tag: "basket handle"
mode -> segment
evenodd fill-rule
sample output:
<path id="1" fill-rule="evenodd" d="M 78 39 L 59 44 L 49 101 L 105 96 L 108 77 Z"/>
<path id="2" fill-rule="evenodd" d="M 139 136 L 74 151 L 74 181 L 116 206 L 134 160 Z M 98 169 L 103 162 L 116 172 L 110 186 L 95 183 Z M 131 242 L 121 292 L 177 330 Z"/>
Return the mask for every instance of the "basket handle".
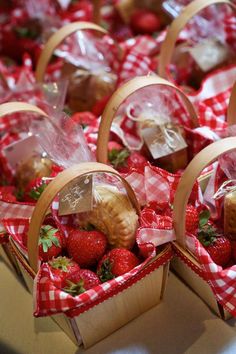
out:
<path id="1" fill-rule="evenodd" d="M 66 25 L 61 28 L 50 37 L 44 47 L 39 58 L 37 65 L 35 74 L 37 82 L 43 82 L 44 75 L 48 64 L 54 51 L 61 43 L 66 38 L 72 34 L 80 30 L 93 30 L 107 35 L 107 31 L 103 28 L 91 22 L 85 22 L 81 21 L 79 22 L 74 22 Z"/>
<path id="2" fill-rule="evenodd" d="M 215 142 L 209 145 L 196 155 L 189 164 L 185 170 L 181 178 L 176 191 L 174 200 L 173 209 L 173 220 L 177 243 L 178 242 L 185 250 L 186 246 L 185 231 L 186 209 L 189 197 L 191 193 L 194 184 L 196 180 L 200 174 L 202 170 L 212 163 L 219 157 L 223 154 L 231 151 L 236 149 L 236 137 L 230 137 Z"/>
<path id="3" fill-rule="evenodd" d="M 36 106 L 33 105 L 28 103 L 22 102 L 7 102 L 9 103 L 4 103 L 0 105 L 0 117 L 2 117 L 9 114 L 24 112 L 29 112 L 36 113 L 42 116 L 49 118 L 49 116 L 42 110 Z"/>
<path id="4" fill-rule="evenodd" d="M 32 215 L 29 227 L 28 236 L 28 244 L 27 242 L 28 249 L 29 263 L 32 269 L 37 273 L 38 265 L 38 248 L 39 234 L 41 226 L 43 222 L 48 209 L 56 195 L 69 183 L 78 177 L 82 177 L 87 174 L 96 172 L 109 173 L 119 178 L 122 182 L 133 205 L 137 211 L 138 214 L 140 214 L 140 208 L 137 199 L 133 190 L 129 184 L 124 178 L 120 176 L 118 172 L 111 167 L 100 163 L 92 162 L 85 162 L 73 166 L 65 170 L 56 176 L 54 180 L 52 180 L 45 190 L 41 195 L 36 205 Z"/>
<path id="5" fill-rule="evenodd" d="M 236 6 L 229 0 L 195 0 L 185 7 L 177 18 L 173 20 L 167 32 L 166 38 L 162 44 L 160 52 L 158 69 L 158 73 L 161 77 L 165 78 L 169 77 L 167 73 L 166 68 L 170 65 L 176 42 L 179 34 L 192 17 L 193 17 L 199 12 L 205 8 L 211 5 L 216 4 L 227 4 L 233 8 L 236 12 Z"/>
<path id="6" fill-rule="evenodd" d="M 236 122 L 236 82 L 235 82 L 231 92 L 231 94 L 228 107 L 227 114 L 227 118 L 228 126 L 234 125 Z"/>
<path id="7" fill-rule="evenodd" d="M 193 105 L 189 99 L 182 90 L 170 82 L 157 76 L 141 76 L 130 80 L 122 86 L 117 89 L 113 94 L 105 108 L 101 118 L 98 135 L 97 148 L 97 161 L 104 163 L 108 162 L 107 161 L 107 157 L 108 153 L 107 148 L 108 144 L 111 125 L 114 118 L 119 108 L 123 101 L 136 91 L 142 88 L 154 85 L 165 86 L 174 88 L 180 95 L 185 104 L 190 115 L 193 127 L 198 127 L 198 118 L 197 114 Z"/>

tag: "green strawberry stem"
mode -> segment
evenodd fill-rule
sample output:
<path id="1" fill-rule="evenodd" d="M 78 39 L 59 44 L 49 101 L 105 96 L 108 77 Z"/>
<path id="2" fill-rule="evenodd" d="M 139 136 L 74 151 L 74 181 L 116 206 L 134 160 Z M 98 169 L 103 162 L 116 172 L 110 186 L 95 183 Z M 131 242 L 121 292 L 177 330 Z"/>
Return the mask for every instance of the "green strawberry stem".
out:
<path id="1" fill-rule="evenodd" d="M 101 281 L 101 282 L 105 282 L 114 278 L 115 278 L 115 276 L 112 272 L 112 264 L 109 259 L 106 259 L 102 264 L 100 270 L 98 271 L 98 275 Z"/>
<path id="2" fill-rule="evenodd" d="M 108 154 L 108 158 L 112 165 L 116 168 L 120 166 L 125 166 L 126 164 L 126 159 L 129 157 L 130 153 L 127 149 L 120 150 L 114 149 L 112 149 Z"/>
<path id="3" fill-rule="evenodd" d="M 198 238 L 201 243 L 206 247 L 210 246 L 212 244 L 216 241 L 217 233 L 217 231 L 212 225 L 208 224 L 210 216 L 210 214 L 209 210 L 204 210 L 200 213 L 199 217 L 199 221 Z"/>
<path id="4" fill-rule="evenodd" d="M 43 251 L 44 252 L 46 253 L 49 249 L 50 248 L 54 245 L 57 247 L 60 247 L 60 243 L 57 237 L 53 236 L 58 232 L 58 229 L 54 229 L 52 226 L 48 225 L 41 227 L 40 234 L 39 245 L 42 245 Z"/>
<path id="5" fill-rule="evenodd" d="M 77 283 L 74 283 L 69 280 L 67 280 L 68 286 L 62 289 L 66 292 L 73 296 L 76 296 L 81 294 L 85 292 L 86 291 L 84 287 L 84 282 L 85 281 L 81 280 Z"/>
<path id="6" fill-rule="evenodd" d="M 65 257 L 59 256 L 61 257 L 53 258 L 49 263 L 52 268 L 62 270 L 64 272 L 68 272 L 68 267 L 72 264 L 70 259 L 69 259 L 66 257 Z"/>
<path id="7" fill-rule="evenodd" d="M 47 185 L 48 184 L 44 183 L 42 184 L 38 187 L 32 189 L 29 193 L 29 195 L 32 199 L 37 200 L 38 200 L 41 195 L 47 186 Z"/>

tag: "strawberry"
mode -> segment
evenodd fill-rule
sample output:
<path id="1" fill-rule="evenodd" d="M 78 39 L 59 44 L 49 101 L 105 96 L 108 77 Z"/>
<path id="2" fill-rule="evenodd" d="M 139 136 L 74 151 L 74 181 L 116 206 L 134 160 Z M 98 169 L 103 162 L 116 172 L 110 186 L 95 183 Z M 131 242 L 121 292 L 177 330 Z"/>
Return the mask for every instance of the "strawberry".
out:
<path id="1" fill-rule="evenodd" d="M 116 277 L 124 274 L 128 272 L 138 265 L 139 261 L 137 257 L 130 251 L 126 249 L 120 248 L 115 248 L 108 252 L 102 259 L 99 263 L 97 270 L 97 274 L 98 274 L 101 281 L 105 282 Z"/>
<path id="2" fill-rule="evenodd" d="M 103 112 L 111 96 L 109 95 L 102 98 L 102 99 L 95 103 L 95 104 L 92 109 L 92 113 L 97 117 L 99 117 Z"/>
<path id="3" fill-rule="evenodd" d="M 110 162 L 119 172 L 123 173 L 127 173 L 133 168 L 140 169 L 143 171 L 144 167 L 147 163 L 147 159 L 138 152 L 130 152 L 128 149 L 124 148 L 119 144 L 113 141 L 111 141 L 108 145 L 108 158 Z"/>
<path id="4" fill-rule="evenodd" d="M 130 21 L 130 25 L 132 29 L 135 33 L 142 34 L 152 34 L 152 33 L 160 30 L 161 26 L 160 18 L 153 12 L 148 10 L 142 9 L 137 9 L 132 15 Z"/>
<path id="5" fill-rule="evenodd" d="M 84 269 L 79 270 L 81 271 L 72 274 L 68 276 L 65 280 L 66 286 L 62 289 L 66 292 L 72 295 L 72 296 L 76 296 L 100 284 L 101 284 L 101 282 L 99 278 L 95 273 L 90 270 Z"/>
<path id="6" fill-rule="evenodd" d="M 70 256 L 75 261 L 82 267 L 87 267 L 94 266 L 101 258 L 104 254 L 106 250 L 107 245 L 107 241 L 106 237 L 102 232 L 96 231 L 89 231 L 76 229 L 72 229 L 69 233 L 67 241 L 67 250 Z"/>
<path id="7" fill-rule="evenodd" d="M 28 202 L 36 202 L 39 198 L 47 186 L 50 181 L 51 180 L 48 180 L 46 181 L 41 178 L 36 178 L 27 185 L 25 191 L 24 196 L 24 200 Z"/>
<path id="8" fill-rule="evenodd" d="M 74 113 L 71 117 L 72 121 L 75 123 L 77 123 L 83 125 L 90 125 L 95 121 L 97 120 L 97 117 L 92 113 L 88 111 L 83 111 L 85 112 L 80 112 Z"/>
<path id="9" fill-rule="evenodd" d="M 15 188 L 14 186 L 2 186 L 4 187 L 0 187 L 0 200 L 2 200 L 6 202 L 13 203 L 17 201 L 15 194 L 14 196 Z"/>
<path id="10" fill-rule="evenodd" d="M 77 273 L 81 270 L 78 264 L 72 260 L 66 257 L 59 256 L 59 257 L 51 259 L 48 264 L 49 264 L 55 286 L 59 287 L 60 288 L 64 287 L 66 283 L 66 279 L 70 277 L 72 274 Z"/>
<path id="11" fill-rule="evenodd" d="M 218 233 L 212 222 L 209 222 L 207 215 L 209 212 L 205 210 L 205 216 L 202 218 L 200 218 L 198 233 L 198 238 L 206 250 L 209 254 L 212 260 L 218 265 L 224 267 L 228 264 L 231 258 L 232 252 L 231 244 L 229 240 L 223 235 Z"/>
<path id="12" fill-rule="evenodd" d="M 147 159 L 138 152 L 131 152 L 131 153 L 127 159 L 128 172 L 129 170 L 133 168 L 142 170 L 143 171 L 145 166 L 147 163 Z"/>
<path id="13" fill-rule="evenodd" d="M 47 261 L 54 257 L 58 256 L 61 253 L 62 249 L 62 236 L 58 230 L 54 228 L 50 225 L 45 225 L 43 226 L 42 226 L 40 231 L 39 246 L 39 254 L 43 261 Z"/>
<path id="14" fill-rule="evenodd" d="M 193 205 L 189 204 L 188 203 L 186 210 L 186 231 L 190 233 L 195 233 L 197 230 L 199 222 L 199 214 L 197 210 Z"/>

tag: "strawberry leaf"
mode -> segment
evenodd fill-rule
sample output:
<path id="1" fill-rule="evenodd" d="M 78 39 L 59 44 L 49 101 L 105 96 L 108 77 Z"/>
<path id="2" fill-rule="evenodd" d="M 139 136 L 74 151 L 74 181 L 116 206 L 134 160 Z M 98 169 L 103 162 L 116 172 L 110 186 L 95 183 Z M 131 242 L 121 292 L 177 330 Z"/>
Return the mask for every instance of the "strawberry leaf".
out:
<path id="1" fill-rule="evenodd" d="M 199 227 L 201 228 L 205 226 L 208 222 L 210 217 L 210 213 L 209 210 L 204 210 L 200 213 L 199 218 Z"/>
<path id="2" fill-rule="evenodd" d="M 116 168 L 120 166 L 124 166 L 126 164 L 126 160 L 130 153 L 127 149 L 120 150 L 114 149 L 112 149 L 108 154 L 108 158 L 112 165 Z"/>
<path id="3" fill-rule="evenodd" d="M 29 193 L 29 195 L 32 199 L 37 200 L 38 200 L 41 195 L 47 186 L 47 185 L 48 184 L 44 183 L 38 187 L 32 189 Z"/>
<path id="4" fill-rule="evenodd" d="M 58 238 L 56 237 L 52 237 L 52 242 L 56 247 L 60 247 L 61 246 Z"/>
<path id="5" fill-rule="evenodd" d="M 87 290 L 84 287 L 84 281 L 81 279 L 78 283 L 74 283 L 69 280 L 67 280 L 67 282 L 68 286 L 62 289 L 66 292 L 73 296 L 76 296 L 81 294 L 85 292 Z"/>
<path id="6" fill-rule="evenodd" d="M 115 276 L 112 272 L 112 264 L 109 259 L 106 259 L 102 264 L 100 270 L 98 271 L 98 275 L 101 281 L 101 282 L 105 282 L 114 278 L 115 278 Z"/>

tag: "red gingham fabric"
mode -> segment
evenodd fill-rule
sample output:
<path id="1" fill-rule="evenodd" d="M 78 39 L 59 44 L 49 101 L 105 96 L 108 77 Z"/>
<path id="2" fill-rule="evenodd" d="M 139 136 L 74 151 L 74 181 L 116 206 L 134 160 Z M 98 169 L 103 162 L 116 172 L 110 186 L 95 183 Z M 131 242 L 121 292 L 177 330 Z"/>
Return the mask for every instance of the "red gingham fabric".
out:
<path id="1" fill-rule="evenodd" d="M 149 164 L 149 165 L 145 167 L 144 172 L 132 169 L 129 174 L 125 176 L 129 183 L 135 191 L 138 200 L 141 205 L 145 198 L 145 204 L 148 205 L 155 201 L 156 206 L 160 205 L 160 209 L 171 204 L 173 204 L 175 192 L 177 188 L 181 174 L 172 174 L 158 167 L 155 167 Z M 199 186 L 197 181 L 194 186 L 193 190 L 190 196 L 190 202 L 198 200 L 199 196 Z M 144 194 L 146 196 L 144 199 Z"/>
<path id="2" fill-rule="evenodd" d="M 52 282 L 48 281 L 51 275 L 46 263 L 44 268 L 41 269 L 36 278 L 36 288 L 40 293 L 40 301 L 39 303 L 43 309 L 41 311 L 36 304 L 34 316 L 47 316 L 49 311 L 52 315 L 58 312 L 66 312 L 66 316 L 72 317 L 76 316 L 94 306 L 124 290 L 150 273 L 152 271 L 156 269 L 170 260 L 173 252 L 169 251 L 167 253 L 144 268 L 140 265 L 135 268 L 130 272 L 100 285 L 80 295 L 73 298 L 69 294 L 62 292 L 54 286 Z M 42 277 L 41 270 L 44 275 L 44 281 L 39 287 L 39 282 L 37 278 Z M 144 262 L 147 263 L 148 259 Z"/>
<path id="3" fill-rule="evenodd" d="M 231 15 L 228 15 L 225 19 L 224 24 L 224 28 L 226 35 L 226 41 L 235 51 L 236 47 L 236 20 L 235 16 Z"/>
<path id="4" fill-rule="evenodd" d="M 0 163 L 1 169 L 4 173 L 4 174 L 7 178 L 9 184 L 13 179 L 13 172 L 11 167 L 7 160 L 6 156 L 4 152 L 4 148 L 13 143 L 16 142 L 21 139 L 22 135 L 17 133 L 5 133 L 1 139 L 0 142 Z"/>
<path id="5" fill-rule="evenodd" d="M 23 215 L 22 211 L 21 211 L 22 215 L 20 215 L 20 213 L 13 215 L 7 216 L 6 214 L 4 217 L 1 221 L 5 229 L 8 233 L 13 239 L 21 254 L 22 253 L 26 259 L 28 258 L 27 249 L 24 245 L 22 239 L 27 236 L 25 236 L 28 230 L 29 226 L 29 219 L 31 216 L 33 212 L 33 207 L 26 206 L 20 207 L 18 206 L 20 210 L 25 211 L 25 215 Z M 5 214 L 0 214 L 3 215 Z"/>
<path id="6" fill-rule="evenodd" d="M 195 252 L 194 252 L 197 256 L 202 269 L 204 278 L 209 284 L 218 302 L 225 308 L 234 316 L 236 316 L 236 299 L 235 295 L 236 273 L 236 266 L 225 269 L 215 264 L 207 252 L 197 239 L 195 237 L 191 244 L 195 244 Z M 189 238 L 194 237 L 190 235 L 189 235 Z"/>

